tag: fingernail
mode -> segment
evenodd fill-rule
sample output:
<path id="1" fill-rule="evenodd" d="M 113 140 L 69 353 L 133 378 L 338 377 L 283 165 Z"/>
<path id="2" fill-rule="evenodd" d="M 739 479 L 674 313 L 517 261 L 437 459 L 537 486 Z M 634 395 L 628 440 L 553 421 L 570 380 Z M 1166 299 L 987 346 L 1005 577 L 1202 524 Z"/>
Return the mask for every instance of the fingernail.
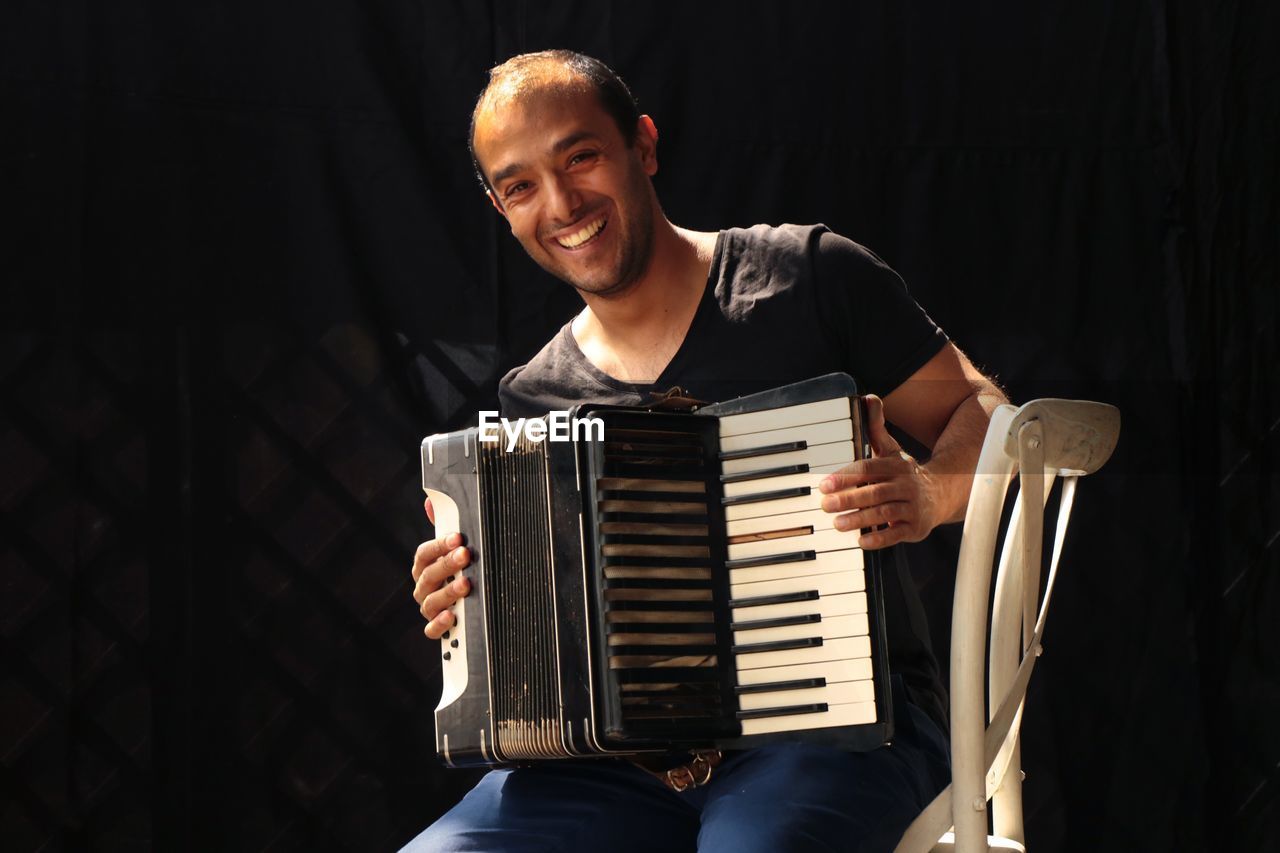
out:
<path id="1" fill-rule="evenodd" d="M 452 625 L 454 621 L 454 616 L 452 611 L 446 609 L 441 612 L 438 618 L 442 625 Z"/>
<path id="2" fill-rule="evenodd" d="M 834 480 L 828 477 L 823 479 L 819 484 L 819 490 L 824 493 L 830 493 L 834 488 Z"/>
<path id="3" fill-rule="evenodd" d="M 453 548 L 457 548 L 462 544 L 461 535 L 455 532 L 447 536 L 445 541 L 446 547 Z"/>
<path id="4" fill-rule="evenodd" d="M 835 512 L 838 508 L 838 500 L 833 497 L 824 497 L 821 502 L 821 510 L 828 512 Z"/>
<path id="5" fill-rule="evenodd" d="M 451 557 L 454 564 L 460 566 L 464 564 L 467 554 L 466 549 L 460 547 L 453 551 Z"/>
<path id="6" fill-rule="evenodd" d="M 469 589 L 469 581 L 465 578 L 458 578 L 453 584 L 453 591 L 459 595 L 463 594 Z"/>

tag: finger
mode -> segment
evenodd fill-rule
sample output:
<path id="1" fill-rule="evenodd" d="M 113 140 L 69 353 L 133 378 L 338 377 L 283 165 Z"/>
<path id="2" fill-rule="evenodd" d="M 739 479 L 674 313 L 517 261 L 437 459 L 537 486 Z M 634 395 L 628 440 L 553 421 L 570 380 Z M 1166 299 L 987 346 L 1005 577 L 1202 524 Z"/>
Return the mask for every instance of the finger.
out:
<path id="1" fill-rule="evenodd" d="M 470 550 L 464 547 L 460 547 L 438 559 L 424 569 L 416 580 L 413 596 L 415 600 L 421 603 L 427 595 L 451 579 L 470 564 Z"/>
<path id="2" fill-rule="evenodd" d="M 427 516 L 431 524 L 434 526 L 436 522 L 435 519 L 435 513 L 430 498 L 426 498 L 424 501 L 424 508 Z"/>
<path id="3" fill-rule="evenodd" d="M 838 530 L 866 529 L 889 524 L 908 524 L 914 522 L 911 505 L 904 501 L 896 501 L 865 509 L 859 509 L 837 516 L 833 521 L 833 526 Z"/>
<path id="4" fill-rule="evenodd" d="M 884 457 L 896 455 L 901 449 L 900 445 L 887 431 L 883 408 L 883 401 L 877 395 L 867 395 L 865 399 L 867 410 L 868 433 L 874 455 L 878 457 Z"/>
<path id="5" fill-rule="evenodd" d="M 470 591 L 470 584 L 468 578 L 458 576 L 455 580 L 425 596 L 419 610 L 425 619 L 432 620 L 443 610 L 447 609 Z"/>
<path id="6" fill-rule="evenodd" d="M 868 510 L 882 504 L 907 500 L 911 492 L 909 483 L 901 478 L 861 486 L 824 495 L 821 501 L 821 509 L 828 513 L 841 512 L 858 509 Z"/>
<path id="7" fill-rule="evenodd" d="M 824 495 L 880 480 L 886 480 L 912 473 L 915 466 L 914 460 L 901 454 L 881 457 L 856 461 L 825 477 L 819 483 L 819 489 Z"/>
<path id="8" fill-rule="evenodd" d="M 445 633 L 456 624 L 456 618 L 452 612 L 446 609 L 441 612 L 425 626 L 424 632 L 429 639 L 436 640 L 440 640 Z"/>
<path id="9" fill-rule="evenodd" d="M 860 535 L 860 546 L 865 550 L 879 550 L 903 542 L 912 542 L 919 541 L 921 537 L 914 525 L 906 524 L 897 524 Z"/>
<path id="10" fill-rule="evenodd" d="M 455 551 L 464 544 L 464 539 L 460 533 L 452 533 L 447 536 L 419 544 L 415 552 L 414 564 L 411 572 L 413 579 L 417 581 L 425 568 L 451 551 Z"/>

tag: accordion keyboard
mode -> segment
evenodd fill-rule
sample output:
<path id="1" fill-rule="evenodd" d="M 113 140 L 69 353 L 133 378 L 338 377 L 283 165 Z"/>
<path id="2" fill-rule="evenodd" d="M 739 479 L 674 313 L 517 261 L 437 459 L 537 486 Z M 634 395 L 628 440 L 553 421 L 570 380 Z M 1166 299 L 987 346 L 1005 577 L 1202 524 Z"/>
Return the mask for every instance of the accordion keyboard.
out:
<path id="1" fill-rule="evenodd" d="M 849 399 L 841 398 L 720 418 L 721 477 L 724 493 L 738 715 L 744 736 L 873 722 L 877 719 L 864 565 L 858 531 L 837 531 L 833 526 L 834 515 L 821 510 L 820 479 L 855 460 Z"/>

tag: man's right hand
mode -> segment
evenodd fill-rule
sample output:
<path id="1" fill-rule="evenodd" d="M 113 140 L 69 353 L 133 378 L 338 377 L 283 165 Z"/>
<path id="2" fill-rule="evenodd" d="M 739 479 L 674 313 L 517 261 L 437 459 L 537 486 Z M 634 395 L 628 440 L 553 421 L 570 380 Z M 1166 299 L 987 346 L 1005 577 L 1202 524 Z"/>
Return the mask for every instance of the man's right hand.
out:
<path id="1" fill-rule="evenodd" d="M 451 533 L 445 537 L 422 543 L 416 550 L 412 573 L 415 584 L 413 596 L 427 622 L 425 633 L 428 638 L 437 640 L 455 624 L 455 617 L 449 607 L 470 591 L 470 581 L 460 573 L 470 562 L 470 554 L 460 533 Z M 429 519 L 434 523 L 434 513 L 429 498 L 424 505 Z"/>

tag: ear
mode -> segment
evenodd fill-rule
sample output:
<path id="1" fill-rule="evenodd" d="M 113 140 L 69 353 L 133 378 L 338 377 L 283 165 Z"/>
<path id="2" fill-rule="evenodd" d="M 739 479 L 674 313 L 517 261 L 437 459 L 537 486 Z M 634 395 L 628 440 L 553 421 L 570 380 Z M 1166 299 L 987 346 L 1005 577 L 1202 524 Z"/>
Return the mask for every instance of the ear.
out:
<path id="1" fill-rule="evenodd" d="M 507 215 L 504 209 L 491 190 L 486 190 L 486 195 L 495 209 L 506 219 Z"/>
<path id="2" fill-rule="evenodd" d="M 658 137 L 658 131 L 650 115 L 640 115 L 637 125 L 637 130 L 634 144 L 641 156 L 641 161 L 647 175 L 652 176 L 658 171 L 658 165 L 656 152 Z"/>

